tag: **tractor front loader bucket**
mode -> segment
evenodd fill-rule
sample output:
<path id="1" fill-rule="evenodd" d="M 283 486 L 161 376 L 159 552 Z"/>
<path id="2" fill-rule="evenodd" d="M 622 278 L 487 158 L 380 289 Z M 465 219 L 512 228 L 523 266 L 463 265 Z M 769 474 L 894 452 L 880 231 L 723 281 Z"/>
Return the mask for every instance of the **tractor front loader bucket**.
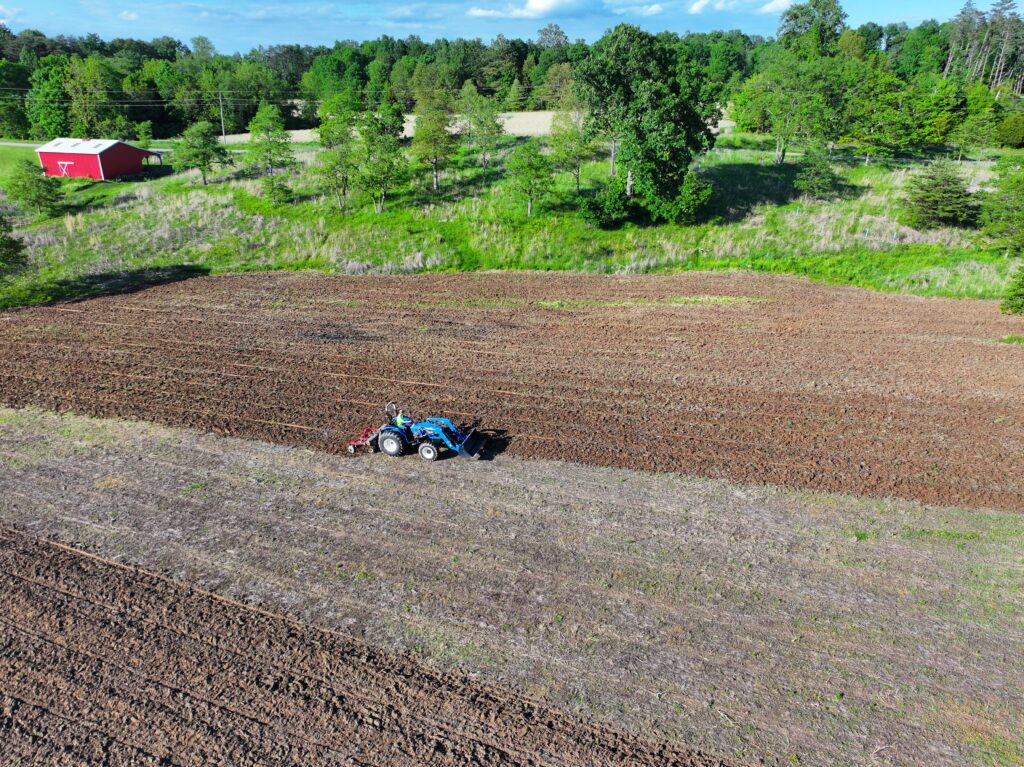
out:
<path id="1" fill-rule="evenodd" d="M 479 459 L 481 456 L 486 443 L 486 438 L 481 434 L 472 429 L 467 435 L 459 447 L 458 454 L 463 457 Z"/>

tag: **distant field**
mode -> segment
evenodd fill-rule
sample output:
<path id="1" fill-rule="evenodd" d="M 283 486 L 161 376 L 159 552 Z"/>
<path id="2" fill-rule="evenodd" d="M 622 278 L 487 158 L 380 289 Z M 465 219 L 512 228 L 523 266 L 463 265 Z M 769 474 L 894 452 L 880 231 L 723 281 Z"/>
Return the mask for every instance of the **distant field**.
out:
<path id="1" fill-rule="evenodd" d="M 533 112 L 513 112 L 503 113 L 501 117 L 505 132 L 511 137 L 538 137 L 550 135 L 552 119 L 555 113 L 551 111 L 535 111 Z M 292 141 L 301 143 L 308 142 L 314 142 L 318 140 L 318 133 L 312 129 L 289 130 Z M 249 133 L 228 134 L 226 138 L 226 144 L 247 144 L 251 138 Z M 416 115 L 408 115 L 405 120 L 404 133 L 405 138 L 410 138 L 415 134 Z"/>

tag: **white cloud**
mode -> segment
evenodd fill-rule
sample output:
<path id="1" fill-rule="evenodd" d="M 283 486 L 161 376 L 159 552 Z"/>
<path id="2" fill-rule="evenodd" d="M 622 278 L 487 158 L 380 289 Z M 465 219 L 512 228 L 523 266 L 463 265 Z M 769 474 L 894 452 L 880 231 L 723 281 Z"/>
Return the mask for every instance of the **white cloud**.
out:
<path id="1" fill-rule="evenodd" d="M 477 7 L 470 8 L 468 12 L 469 16 L 481 18 L 509 18 L 536 19 L 545 17 L 559 11 L 565 10 L 575 4 L 575 0 L 527 0 L 522 6 L 508 5 L 504 10 L 488 9 Z"/>
<path id="2" fill-rule="evenodd" d="M 793 0 L 771 0 L 758 9 L 758 13 L 769 14 L 780 13 L 788 8 L 793 2 Z"/>
<path id="3" fill-rule="evenodd" d="M 139 16 L 138 12 L 125 10 L 120 12 L 119 16 L 122 20 L 127 21 L 134 21 L 138 20 Z"/>
<path id="4" fill-rule="evenodd" d="M 694 0 L 690 5 L 688 9 L 690 14 L 698 14 L 702 12 L 705 8 L 712 0 Z"/>
<path id="5" fill-rule="evenodd" d="M 614 8 L 613 13 L 620 15 L 627 15 L 652 16 L 657 15 L 663 12 L 665 8 L 660 4 L 656 3 L 648 5 L 633 5 Z"/>
<path id="6" fill-rule="evenodd" d="M 11 24 L 21 13 L 21 9 L 8 6 L 0 5 L 0 23 L 7 25 Z"/>

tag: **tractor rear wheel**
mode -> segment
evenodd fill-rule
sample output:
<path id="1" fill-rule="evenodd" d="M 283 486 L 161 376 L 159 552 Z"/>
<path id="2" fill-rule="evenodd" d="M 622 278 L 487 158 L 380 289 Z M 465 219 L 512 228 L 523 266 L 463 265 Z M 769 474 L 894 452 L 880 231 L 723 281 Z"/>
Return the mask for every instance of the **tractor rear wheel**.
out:
<path id="1" fill-rule="evenodd" d="M 418 450 L 420 457 L 427 461 L 435 461 L 438 456 L 438 448 L 434 445 L 428 442 L 424 442 L 419 445 Z"/>
<path id="2" fill-rule="evenodd" d="M 378 445 L 381 451 L 387 455 L 393 457 L 399 457 L 403 454 L 405 446 L 402 438 L 397 434 L 393 432 L 385 432 L 379 436 Z"/>

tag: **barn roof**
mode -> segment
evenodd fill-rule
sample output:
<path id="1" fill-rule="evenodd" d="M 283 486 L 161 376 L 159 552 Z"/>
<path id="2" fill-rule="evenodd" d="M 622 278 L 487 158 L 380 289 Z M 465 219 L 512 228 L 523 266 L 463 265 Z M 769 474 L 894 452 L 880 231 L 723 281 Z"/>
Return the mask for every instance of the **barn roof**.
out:
<path id="1" fill-rule="evenodd" d="M 160 154 L 151 150 L 144 149 L 113 139 L 89 139 L 67 138 L 56 138 L 46 144 L 37 148 L 37 153 L 54 152 L 74 154 L 97 155 L 118 144 L 123 143 L 141 152 L 155 155 Z"/>

